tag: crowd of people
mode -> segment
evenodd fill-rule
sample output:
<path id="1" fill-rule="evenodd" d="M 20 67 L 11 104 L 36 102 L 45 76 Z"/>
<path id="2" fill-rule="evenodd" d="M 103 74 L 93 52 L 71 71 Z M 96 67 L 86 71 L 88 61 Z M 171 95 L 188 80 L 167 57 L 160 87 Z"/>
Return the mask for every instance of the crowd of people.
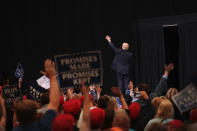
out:
<path id="1" fill-rule="evenodd" d="M 100 86 L 96 85 L 87 86 L 82 80 L 81 87 L 68 89 L 67 94 L 61 93 L 56 77 L 55 63 L 48 59 L 44 63 L 45 72 L 44 73 L 50 80 L 50 89 L 40 97 L 40 103 L 33 100 L 27 99 L 25 96 L 21 102 L 15 102 L 12 109 L 7 109 L 4 104 L 4 99 L 2 95 L 0 95 L 0 110 L 1 108 L 0 117 L 0 131 L 10 130 L 17 131 L 79 131 L 77 130 L 84 131 L 195 131 L 197 127 L 197 108 L 192 109 L 186 113 L 182 114 L 179 112 L 176 106 L 171 99 L 171 98 L 179 92 L 176 88 L 167 88 L 167 82 L 168 76 L 174 68 L 173 62 L 166 66 L 165 65 L 164 73 L 156 87 L 151 91 L 147 83 L 142 83 L 134 87 L 133 83 L 131 80 L 126 93 L 122 93 L 121 89 L 117 87 L 111 87 L 112 96 L 105 94 L 106 95 L 101 95 L 102 90 Z"/>

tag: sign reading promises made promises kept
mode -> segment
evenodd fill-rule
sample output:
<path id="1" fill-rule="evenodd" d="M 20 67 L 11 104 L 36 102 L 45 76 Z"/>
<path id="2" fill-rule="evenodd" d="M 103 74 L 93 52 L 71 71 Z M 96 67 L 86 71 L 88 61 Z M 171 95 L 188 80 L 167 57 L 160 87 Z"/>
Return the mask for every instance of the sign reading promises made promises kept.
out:
<path id="1" fill-rule="evenodd" d="M 88 84 L 98 84 L 102 86 L 103 82 L 103 73 L 102 64 L 101 51 L 88 51 L 90 52 L 80 53 L 70 54 L 60 55 L 56 55 L 55 58 L 56 66 L 57 68 L 58 76 L 61 88 L 75 87 L 80 85 L 82 80 Z"/>
<path id="2" fill-rule="evenodd" d="M 184 89 L 176 95 L 172 97 L 173 102 L 175 103 L 181 113 L 182 113 L 191 109 L 197 106 L 197 90 L 195 86 L 192 83 L 190 84 Z"/>

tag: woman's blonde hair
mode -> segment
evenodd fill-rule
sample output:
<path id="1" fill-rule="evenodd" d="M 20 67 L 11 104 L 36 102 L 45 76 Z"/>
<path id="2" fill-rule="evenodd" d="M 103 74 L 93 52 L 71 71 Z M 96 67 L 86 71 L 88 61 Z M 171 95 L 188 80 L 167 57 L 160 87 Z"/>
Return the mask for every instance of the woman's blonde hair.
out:
<path id="1" fill-rule="evenodd" d="M 151 103 L 154 107 L 156 111 L 157 111 L 160 104 L 164 99 L 167 99 L 163 96 L 159 96 L 161 97 L 156 97 L 153 99 L 152 99 Z"/>
<path id="2" fill-rule="evenodd" d="M 170 100 L 169 99 L 166 99 L 162 100 L 162 101 L 159 106 L 157 112 L 155 116 L 155 118 L 163 118 L 161 119 L 173 118 L 174 113 L 174 109 L 172 104 Z"/>
<path id="3" fill-rule="evenodd" d="M 115 97 L 111 97 L 111 100 L 110 100 L 113 105 L 115 111 L 116 111 L 120 108 L 118 108 L 118 104 Z"/>
<path id="4" fill-rule="evenodd" d="M 115 97 L 109 96 L 107 95 L 103 95 L 107 97 L 108 97 L 108 98 L 110 102 L 108 103 L 108 107 L 114 110 L 114 111 L 118 110 L 118 104 Z"/>

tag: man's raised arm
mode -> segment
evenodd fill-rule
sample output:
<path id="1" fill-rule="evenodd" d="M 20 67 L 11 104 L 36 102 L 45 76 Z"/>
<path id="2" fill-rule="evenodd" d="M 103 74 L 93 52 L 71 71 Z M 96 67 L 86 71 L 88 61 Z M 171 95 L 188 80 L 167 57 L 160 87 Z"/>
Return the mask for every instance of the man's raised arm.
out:
<path id="1" fill-rule="evenodd" d="M 89 92 L 89 87 L 86 87 L 84 81 L 82 81 L 82 91 L 84 96 L 83 109 L 83 118 L 82 123 L 80 129 L 80 131 L 90 131 L 91 129 L 91 116 L 90 107 Z"/>
<path id="2" fill-rule="evenodd" d="M 49 98 L 49 103 L 47 108 L 53 110 L 58 111 L 59 103 L 60 94 L 59 89 L 58 83 L 56 77 L 56 73 L 54 61 L 53 63 L 51 60 L 47 59 L 44 64 L 46 76 L 50 79 L 50 83 Z"/>
<path id="3" fill-rule="evenodd" d="M 167 80 L 169 73 L 174 69 L 174 65 L 175 64 L 171 63 L 167 66 L 166 64 L 164 74 L 160 80 L 159 84 L 157 86 L 154 91 L 150 94 L 150 98 L 152 99 L 156 97 L 161 96 L 161 95 L 163 91 L 167 91 Z"/>
<path id="4" fill-rule="evenodd" d="M 120 52 L 122 50 L 120 49 L 115 47 L 113 43 L 111 41 L 111 37 L 108 35 L 106 35 L 105 39 L 106 39 L 111 47 L 114 51 L 116 53 Z"/>

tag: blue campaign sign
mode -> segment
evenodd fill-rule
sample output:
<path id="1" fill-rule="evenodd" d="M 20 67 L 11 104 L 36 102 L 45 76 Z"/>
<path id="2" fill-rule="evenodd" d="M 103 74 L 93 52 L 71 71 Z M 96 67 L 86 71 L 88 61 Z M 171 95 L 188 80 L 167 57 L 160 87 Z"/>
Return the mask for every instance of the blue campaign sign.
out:
<path id="1" fill-rule="evenodd" d="M 72 54 L 56 55 L 55 58 L 56 68 L 57 66 L 58 77 L 61 88 L 66 88 L 79 86 L 80 85 L 82 80 L 86 83 L 89 84 L 97 84 L 102 85 L 103 83 L 103 73 L 102 62 L 101 51 L 89 51 L 91 52 L 78 53 Z"/>
<path id="2" fill-rule="evenodd" d="M 2 89 L 5 101 L 5 106 L 8 107 L 12 107 L 13 106 L 13 102 L 23 101 L 22 100 L 22 95 L 20 90 L 18 86 L 19 85 L 10 85 L 8 86 L 2 88 Z"/>
<path id="3" fill-rule="evenodd" d="M 176 95 L 172 97 L 173 102 L 175 103 L 181 113 L 182 113 L 191 109 L 197 106 L 197 90 L 195 86 L 192 83 L 190 84 L 184 89 Z"/>
<path id="4" fill-rule="evenodd" d="M 34 82 L 30 82 L 32 83 L 30 84 L 28 89 L 27 92 L 27 98 L 33 100 L 37 100 L 35 101 L 40 102 L 40 98 L 43 94 L 44 93 L 48 91 L 48 90 L 45 89 L 38 85 L 39 84 L 35 81 L 32 81 Z"/>
<path id="5" fill-rule="evenodd" d="M 19 78 L 23 78 L 24 74 L 24 70 L 21 64 L 19 62 L 18 64 L 15 72 L 15 76 L 19 79 Z"/>
<path id="6" fill-rule="evenodd" d="M 119 97 L 116 97 L 116 100 L 118 104 L 118 107 L 121 108 L 122 107 L 122 103 L 120 101 Z"/>

